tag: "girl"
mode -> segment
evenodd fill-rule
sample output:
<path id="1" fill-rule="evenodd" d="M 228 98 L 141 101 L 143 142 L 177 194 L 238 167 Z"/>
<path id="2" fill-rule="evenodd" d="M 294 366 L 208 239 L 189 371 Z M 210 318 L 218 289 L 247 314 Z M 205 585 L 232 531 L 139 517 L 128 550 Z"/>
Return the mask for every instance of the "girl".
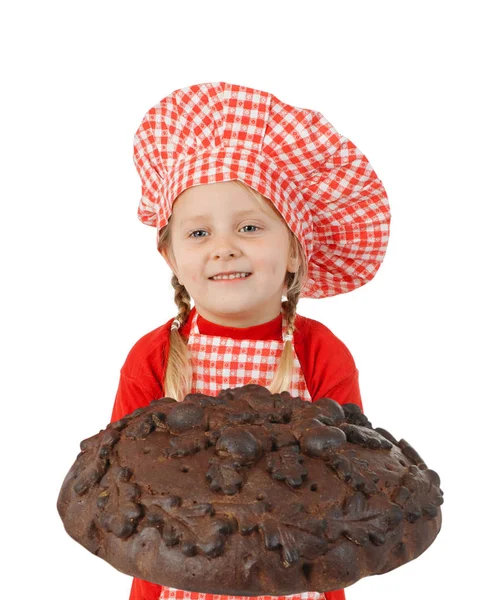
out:
<path id="1" fill-rule="evenodd" d="M 390 214 L 386 191 L 365 156 L 318 112 L 285 104 L 269 93 L 242 86 L 219 82 L 195 85 L 175 91 L 147 112 L 135 136 L 134 160 L 142 181 L 142 196 L 138 213 L 141 222 L 157 227 L 157 248 L 173 272 L 174 299 L 178 308 L 177 317 L 142 337 L 131 349 L 122 368 L 112 416 L 112 422 L 164 395 L 182 401 L 189 392 L 216 395 L 222 389 L 258 382 L 274 393 L 286 390 L 310 403 L 326 396 L 342 404 L 352 402 L 362 407 L 356 365 L 347 347 L 322 323 L 296 314 L 299 297 L 321 298 L 351 291 L 371 280 L 382 262 L 388 241 Z M 213 595 L 176 590 L 134 578 L 129 600 L 213 600 Z M 282 597 L 291 600 L 345 600 L 343 589 L 325 593 L 311 592 Z"/>

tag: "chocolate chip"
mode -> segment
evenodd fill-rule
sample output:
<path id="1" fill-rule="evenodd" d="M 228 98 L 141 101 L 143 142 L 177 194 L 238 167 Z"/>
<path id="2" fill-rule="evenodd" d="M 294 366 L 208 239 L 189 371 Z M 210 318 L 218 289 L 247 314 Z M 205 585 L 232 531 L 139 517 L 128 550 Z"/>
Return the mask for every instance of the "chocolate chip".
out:
<path id="1" fill-rule="evenodd" d="M 315 428 L 305 432 L 300 441 L 300 443 L 303 453 L 312 457 L 322 457 L 330 451 L 333 451 L 345 445 L 346 441 L 346 435 L 338 428 L 330 426 L 325 426 L 320 428 Z"/>

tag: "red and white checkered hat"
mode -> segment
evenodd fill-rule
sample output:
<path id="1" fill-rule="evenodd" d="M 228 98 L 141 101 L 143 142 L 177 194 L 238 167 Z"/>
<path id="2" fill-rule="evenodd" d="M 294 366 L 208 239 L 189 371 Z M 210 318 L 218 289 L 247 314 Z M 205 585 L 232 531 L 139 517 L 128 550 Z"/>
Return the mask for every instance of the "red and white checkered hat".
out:
<path id="1" fill-rule="evenodd" d="M 168 223 L 174 201 L 185 189 L 197 185 L 239 179 L 273 202 L 290 229 L 299 239 L 308 261 L 308 279 L 299 297 L 320 298 L 350 291 L 371 281 L 383 261 L 388 241 L 391 216 L 386 191 L 366 157 L 351 141 L 339 134 L 319 112 L 286 104 L 269 93 L 244 86 L 222 82 L 197 84 L 174 91 L 147 112 L 134 137 L 134 161 L 142 181 L 142 194 L 137 215 L 144 224 L 157 227 L 157 232 Z"/>

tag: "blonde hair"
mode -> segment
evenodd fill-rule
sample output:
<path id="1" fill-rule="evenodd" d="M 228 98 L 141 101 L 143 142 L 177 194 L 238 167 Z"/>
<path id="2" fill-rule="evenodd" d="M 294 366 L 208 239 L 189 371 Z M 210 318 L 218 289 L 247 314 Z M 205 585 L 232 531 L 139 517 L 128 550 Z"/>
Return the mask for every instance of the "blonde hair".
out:
<path id="1" fill-rule="evenodd" d="M 187 345 L 179 330 L 186 321 L 191 310 L 191 298 L 187 290 L 179 281 L 174 273 L 170 282 L 175 290 L 174 300 L 178 308 L 178 313 L 176 318 L 180 324 L 179 329 L 171 329 L 170 336 L 170 347 L 164 384 L 164 393 L 166 397 L 171 397 L 181 402 L 192 390 L 192 369 L 190 355 Z M 308 275 L 307 261 L 303 250 L 298 239 L 291 231 L 285 222 L 290 238 L 293 255 L 299 257 L 299 267 L 296 273 L 287 272 L 285 277 L 284 292 L 287 300 L 282 302 L 282 307 L 288 323 L 287 334 L 293 335 L 295 329 L 296 309 L 299 297 Z M 286 340 L 283 351 L 272 382 L 267 387 L 271 393 L 279 393 L 290 389 L 293 371 L 293 348 L 291 340 Z M 171 239 L 171 217 L 168 224 L 160 230 L 158 241 L 158 252 L 173 257 Z M 284 223 L 283 218 L 270 200 L 249 186 L 237 179 L 231 182 L 241 186 L 246 190 L 257 200 L 262 210 L 267 210 L 269 206 Z M 254 381 L 247 383 L 259 383 Z"/>

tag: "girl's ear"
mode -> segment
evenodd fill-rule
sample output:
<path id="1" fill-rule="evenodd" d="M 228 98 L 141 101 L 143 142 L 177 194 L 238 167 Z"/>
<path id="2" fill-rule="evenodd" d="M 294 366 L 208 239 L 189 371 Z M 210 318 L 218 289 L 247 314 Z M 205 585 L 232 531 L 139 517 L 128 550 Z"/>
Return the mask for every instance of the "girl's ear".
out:
<path id="1" fill-rule="evenodd" d="M 287 266 L 287 271 L 293 273 L 297 272 L 299 267 L 299 260 L 297 259 L 290 259 Z"/>
<path id="2" fill-rule="evenodd" d="M 168 253 L 165 249 L 161 249 L 159 252 L 169 267 L 177 277 L 179 277 L 177 271 L 177 269 L 175 263 L 172 259 L 169 252 Z"/>
<path id="3" fill-rule="evenodd" d="M 290 246 L 288 259 L 287 266 L 287 271 L 293 273 L 298 271 L 300 265 L 300 261 L 299 254 L 296 247 L 296 243 L 295 239 Z"/>

